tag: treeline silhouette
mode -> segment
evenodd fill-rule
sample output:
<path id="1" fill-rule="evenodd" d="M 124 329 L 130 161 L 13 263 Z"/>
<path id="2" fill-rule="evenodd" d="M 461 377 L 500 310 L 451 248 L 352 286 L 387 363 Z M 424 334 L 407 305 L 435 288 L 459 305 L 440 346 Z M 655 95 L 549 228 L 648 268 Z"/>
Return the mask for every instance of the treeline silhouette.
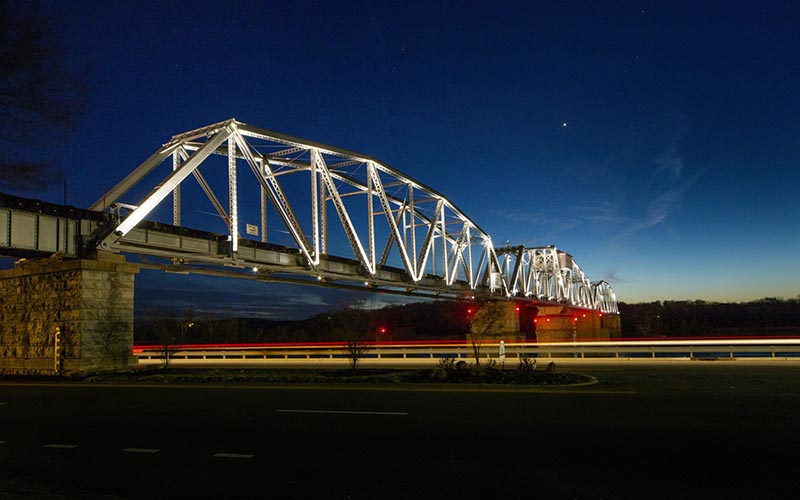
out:
<path id="1" fill-rule="evenodd" d="M 622 332 L 624 338 L 663 337 L 779 336 L 800 335 L 800 297 L 792 299 L 767 298 L 745 303 L 721 303 L 698 300 L 690 301 L 662 301 L 632 304 L 620 303 L 619 307 L 622 318 Z M 331 342 L 342 341 L 339 325 L 341 321 L 341 311 L 333 311 L 296 321 L 281 321 L 253 318 L 223 317 L 213 314 L 197 315 L 190 309 L 176 315 L 162 311 L 151 311 L 135 322 L 135 343 L 143 344 L 183 343 L 187 344 L 210 343 Z M 358 310 L 364 316 L 368 331 L 364 335 L 365 340 L 399 341 L 406 340 L 464 340 L 469 329 L 467 309 L 472 306 L 469 302 L 438 301 L 406 304 L 375 310 Z"/>
<path id="2" fill-rule="evenodd" d="M 187 344 L 210 343 L 314 342 L 341 342 L 341 311 L 333 311 L 296 321 L 278 321 L 254 318 L 221 317 L 211 314 L 195 315 L 191 309 L 176 315 L 162 311 L 149 311 L 135 322 L 134 337 L 137 344 L 183 343 Z M 414 303 L 373 310 L 357 310 L 367 318 L 363 323 L 369 325 L 364 340 L 395 341 L 404 340 L 447 339 L 464 339 L 469 327 L 466 310 L 470 306 L 465 302 L 439 301 Z"/>
<path id="3" fill-rule="evenodd" d="M 712 337 L 733 336 L 793 336 L 800 335 L 800 297 L 791 299 L 765 298 L 749 302 L 737 303 L 721 303 L 698 300 L 690 301 L 663 301 L 632 304 L 620 303 L 619 308 L 622 319 L 622 336 L 627 338 L 650 337 L 695 337 L 708 336 Z"/>

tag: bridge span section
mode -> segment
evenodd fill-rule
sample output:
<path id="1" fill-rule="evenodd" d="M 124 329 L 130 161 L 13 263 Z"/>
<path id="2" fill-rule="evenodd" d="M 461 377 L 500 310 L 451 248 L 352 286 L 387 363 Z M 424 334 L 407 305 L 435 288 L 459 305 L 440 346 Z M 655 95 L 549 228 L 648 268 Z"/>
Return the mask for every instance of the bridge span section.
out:
<path id="1" fill-rule="evenodd" d="M 121 254 L 136 266 L 180 273 L 196 273 L 249 279 L 336 287 L 437 298 L 478 299 L 526 303 L 557 308 L 560 315 L 571 316 L 576 309 L 617 315 L 616 297 L 608 282 L 591 282 L 572 256 L 552 246 L 529 248 L 523 246 L 496 248 L 490 235 L 443 194 L 371 156 L 258 128 L 231 119 L 174 136 L 86 210 L 66 207 L 0 194 L 0 255 L 31 258 L 57 254 L 63 259 L 96 260 L 98 255 Z"/>

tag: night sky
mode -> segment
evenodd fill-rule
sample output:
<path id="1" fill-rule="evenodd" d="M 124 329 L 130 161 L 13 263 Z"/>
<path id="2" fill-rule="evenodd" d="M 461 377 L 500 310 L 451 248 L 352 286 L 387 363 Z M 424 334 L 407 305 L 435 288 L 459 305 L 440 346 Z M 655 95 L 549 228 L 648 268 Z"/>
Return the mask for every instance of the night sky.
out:
<path id="1" fill-rule="evenodd" d="M 51 160 L 67 174 L 69 204 L 87 207 L 175 134 L 233 117 L 245 123 L 371 155 L 445 194 L 500 244 L 554 245 L 572 254 L 592 280 L 609 280 L 621 301 L 681 300 L 736 301 L 800 295 L 800 41 L 800 5 L 796 2 L 565 2 L 429 2 L 179 2 L 44 2 L 42 9 L 61 38 L 66 61 L 76 67 L 90 65 L 92 107 L 74 135 L 64 142 L 48 143 L 36 154 Z M 157 303 L 237 314 L 282 318 L 307 316 L 346 300 L 328 290 L 143 272 L 137 278 L 137 314 Z M 46 192 L 14 193 L 62 202 L 61 184 Z M 373 306 L 397 299 L 378 294 L 367 298 Z"/>

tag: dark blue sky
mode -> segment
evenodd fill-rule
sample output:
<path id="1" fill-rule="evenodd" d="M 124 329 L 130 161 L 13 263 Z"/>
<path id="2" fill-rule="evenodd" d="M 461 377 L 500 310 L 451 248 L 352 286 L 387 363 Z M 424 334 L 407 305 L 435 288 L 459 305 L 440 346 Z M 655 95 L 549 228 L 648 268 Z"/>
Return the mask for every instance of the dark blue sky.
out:
<path id="1" fill-rule="evenodd" d="M 573 255 L 593 280 L 610 280 L 620 300 L 631 302 L 664 299 L 745 300 L 767 296 L 792 297 L 800 294 L 800 208 L 800 4 L 793 2 L 592 2 L 446 2 L 44 2 L 43 6 L 63 40 L 69 62 L 90 65 L 93 77 L 92 109 L 72 139 L 42 151 L 69 175 L 69 203 L 86 207 L 175 134 L 232 117 L 249 124 L 372 155 L 447 195 L 498 242 L 536 246 L 554 244 Z M 147 272 L 138 277 L 137 302 L 147 304 L 159 289 L 190 304 L 193 290 L 240 290 L 244 295 L 227 306 L 233 310 L 261 308 L 261 301 L 280 302 L 279 294 L 322 307 L 336 301 L 326 291 L 175 277 Z M 37 196 L 61 201 L 60 186 Z"/>

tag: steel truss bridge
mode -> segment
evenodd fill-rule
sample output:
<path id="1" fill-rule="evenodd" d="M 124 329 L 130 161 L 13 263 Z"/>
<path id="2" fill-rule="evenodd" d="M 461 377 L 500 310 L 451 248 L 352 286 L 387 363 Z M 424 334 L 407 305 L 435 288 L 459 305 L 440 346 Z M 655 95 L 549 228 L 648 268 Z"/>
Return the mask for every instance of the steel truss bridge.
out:
<path id="1" fill-rule="evenodd" d="M 618 313 L 615 294 L 607 281 L 592 282 L 570 255 L 553 247 L 495 247 L 492 238 L 445 196 L 373 157 L 261 129 L 231 119 L 176 135 L 86 210 L 66 210 L 38 202 L 35 207 L 7 196 L 0 200 L 0 254 L 59 253 L 78 257 L 96 249 L 138 256 L 143 267 L 179 272 L 370 290 L 432 297 L 512 299 Z"/>

